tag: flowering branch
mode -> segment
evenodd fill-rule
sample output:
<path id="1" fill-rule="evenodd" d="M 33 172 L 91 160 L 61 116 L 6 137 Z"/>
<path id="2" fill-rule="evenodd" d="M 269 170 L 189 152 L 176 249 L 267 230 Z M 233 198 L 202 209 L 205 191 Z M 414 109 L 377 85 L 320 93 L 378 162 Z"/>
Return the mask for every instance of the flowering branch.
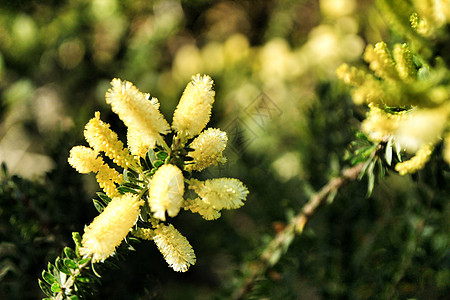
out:
<path id="1" fill-rule="evenodd" d="M 314 215 L 319 207 L 326 203 L 329 196 L 343 188 L 345 185 L 358 179 L 363 171 L 365 163 L 364 161 L 350 168 L 343 170 L 341 176 L 332 179 L 315 194 L 309 200 L 303 207 L 299 213 L 290 221 L 288 225 L 275 236 L 263 252 L 257 261 L 250 266 L 250 273 L 242 286 L 234 295 L 234 299 L 244 299 L 245 295 L 250 292 L 256 281 L 260 277 L 271 267 L 275 265 L 279 260 L 282 254 L 287 251 L 296 234 L 301 234 L 307 221 Z"/>

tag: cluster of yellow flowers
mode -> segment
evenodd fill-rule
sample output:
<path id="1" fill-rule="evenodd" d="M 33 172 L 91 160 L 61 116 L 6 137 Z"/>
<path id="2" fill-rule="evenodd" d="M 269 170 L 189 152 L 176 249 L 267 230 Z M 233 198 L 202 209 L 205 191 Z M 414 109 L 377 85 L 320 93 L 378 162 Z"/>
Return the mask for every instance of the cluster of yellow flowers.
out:
<path id="1" fill-rule="evenodd" d="M 130 233 L 139 238 L 153 240 L 168 263 L 176 271 L 185 272 L 196 260 L 192 247 L 184 236 L 171 224 L 167 224 L 166 216 L 173 217 L 177 216 L 181 208 L 200 214 L 206 220 L 218 219 L 221 209 L 234 209 L 242 206 L 249 191 L 240 180 L 229 178 L 219 178 L 203 181 L 190 178 L 193 171 L 201 171 L 210 166 L 226 162 L 223 152 L 227 143 L 227 134 L 219 129 L 210 128 L 203 131 L 209 121 L 215 94 L 212 79 L 206 75 L 195 75 L 187 86 L 174 113 L 172 127 L 160 113 L 158 100 L 140 92 L 132 83 L 118 79 L 111 80 L 112 87 L 106 94 L 106 101 L 127 127 L 127 150 L 109 125 L 101 120 L 99 111 L 87 124 L 83 133 L 90 147 L 76 146 L 71 149 L 68 161 L 79 173 L 96 173 L 96 179 L 106 195 L 106 206 L 90 225 L 85 228 L 80 253 L 85 257 L 91 257 L 93 262 L 102 262 L 114 253 L 125 237 Z M 123 175 L 106 163 L 101 156 L 102 152 L 124 171 Z M 144 163 L 151 153 L 162 153 L 158 162 Z M 192 199 L 185 199 L 185 186 L 199 197 Z M 174 133 L 172 145 L 168 146 L 164 138 L 173 129 Z M 131 186 L 135 189 L 122 190 L 124 186 Z"/>
<path id="2" fill-rule="evenodd" d="M 437 65 L 434 69 L 422 62 L 415 62 L 413 53 L 406 44 L 395 44 L 392 55 L 385 43 L 381 42 L 374 45 L 367 46 L 364 57 L 374 74 L 343 64 L 337 71 L 338 77 L 346 83 L 354 87 L 352 94 L 353 99 L 356 104 L 368 104 L 369 110 L 366 118 L 362 123 L 362 130 L 372 142 L 378 143 L 392 139 L 404 150 L 412 156 L 410 160 L 398 163 L 395 168 L 401 175 L 412 173 L 423 168 L 431 156 L 436 145 L 444 139 L 444 159 L 450 164 L 450 158 L 449 135 L 445 133 L 450 129 L 450 106 L 448 78 L 443 65 Z"/>

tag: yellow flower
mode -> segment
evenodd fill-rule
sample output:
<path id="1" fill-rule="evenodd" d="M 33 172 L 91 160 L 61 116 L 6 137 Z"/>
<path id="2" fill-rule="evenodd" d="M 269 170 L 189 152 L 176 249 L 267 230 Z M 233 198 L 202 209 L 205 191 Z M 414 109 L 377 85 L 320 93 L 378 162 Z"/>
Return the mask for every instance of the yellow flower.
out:
<path id="1" fill-rule="evenodd" d="M 102 151 L 118 165 L 123 168 L 127 168 L 131 165 L 136 164 L 135 160 L 123 146 L 123 142 L 119 141 L 116 133 L 110 129 L 110 125 L 100 120 L 100 113 L 96 112 L 94 117 L 86 124 L 84 133 L 86 140 L 92 148 L 98 152 Z"/>
<path id="2" fill-rule="evenodd" d="M 133 128 L 128 128 L 127 135 L 127 141 L 129 152 L 136 156 L 138 156 L 144 158 L 149 148 L 149 144 L 145 142 L 145 137 L 141 136 L 140 132 L 132 127 Z"/>
<path id="3" fill-rule="evenodd" d="M 173 165 L 167 164 L 161 166 L 152 177 L 149 195 L 149 205 L 156 219 L 165 220 L 165 212 L 167 211 L 168 215 L 172 217 L 177 215 L 181 207 L 183 199 L 184 189 L 184 179 L 181 170 Z"/>
<path id="4" fill-rule="evenodd" d="M 212 88 L 213 84 L 213 81 L 210 76 L 198 74 L 192 77 L 192 81 L 187 86 L 174 113 L 172 126 L 176 131 L 185 133 L 189 137 L 193 137 L 199 134 L 205 127 L 209 121 L 212 107 L 214 100 L 215 93 Z"/>
<path id="5" fill-rule="evenodd" d="M 434 148 L 431 144 L 427 144 L 423 146 L 422 146 L 417 152 L 415 156 L 414 156 L 409 160 L 402 162 L 396 164 L 395 169 L 395 170 L 399 172 L 400 175 L 410 174 L 414 173 L 419 170 L 423 169 L 425 165 L 429 160 Z"/>
<path id="6" fill-rule="evenodd" d="M 235 209 L 241 207 L 244 203 L 246 197 L 249 192 L 242 182 L 237 179 L 231 178 L 218 178 L 216 179 L 210 179 L 203 182 L 193 179 L 190 182 L 189 188 L 194 190 L 201 198 L 205 203 L 210 204 L 213 208 L 218 210 L 225 209 Z"/>
<path id="7" fill-rule="evenodd" d="M 106 102 L 111 105 L 112 109 L 132 132 L 138 133 L 139 144 L 143 144 L 148 148 L 152 148 L 162 139 L 161 134 L 167 134 L 170 130 L 170 126 L 159 111 L 156 99 L 149 100 L 149 94 L 145 95 L 138 90 L 131 82 L 125 81 L 118 79 L 111 80 L 112 87 L 106 94 Z M 135 145 L 129 145 L 130 149 L 135 149 Z M 135 138 L 134 143 L 138 142 Z"/>
<path id="8" fill-rule="evenodd" d="M 82 146 L 76 146 L 71 149 L 69 158 L 68 160 L 70 165 L 75 168 L 78 172 L 83 173 L 87 173 L 92 172 L 97 173 L 96 178 L 99 185 L 110 198 L 112 198 L 117 194 L 116 187 L 115 183 L 121 183 L 123 179 L 123 176 L 115 170 L 106 165 L 101 157 L 99 157 L 97 152 L 90 148 Z"/>
<path id="9" fill-rule="evenodd" d="M 199 198 L 195 198 L 197 199 L 190 199 L 186 200 L 184 207 L 185 210 L 192 210 L 190 211 L 194 213 L 198 213 L 206 220 L 213 220 L 218 219 L 221 215 L 220 210 L 214 208 L 211 204 L 207 203 L 201 199 Z"/>
<path id="10" fill-rule="evenodd" d="M 220 162 L 221 163 L 225 163 L 227 159 L 222 156 L 222 153 L 226 147 L 228 139 L 226 133 L 218 129 L 209 128 L 205 131 L 201 133 L 198 137 L 194 139 L 190 146 L 194 151 L 190 152 L 189 156 L 193 158 L 193 164 L 186 165 L 186 170 L 192 170 L 201 171 L 206 168 L 212 165 L 216 165 Z"/>
<path id="11" fill-rule="evenodd" d="M 112 198 L 116 196 L 119 192 L 116 189 L 116 184 L 114 183 L 121 183 L 123 180 L 123 175 L 118 172 L 114 169 L 110 168 L 107 164 L 103 164 L 100 168 L 96 176 L 96 179 L 100 186 L 108 197 Z"/>
<path id="12" fill-rule="evenodd" d="M 140 212 L 140 206 L 145 202 L 139 198 L 138 195 L 130 194 L 124 194 L 113 199 L 104 210 L 101 214 L 97 216 L 89 226 L 85 227 L 85 231 L 82 240 L 82 246 L 79 252 L 85 257 L 92 257 L 92 262 L 102 262 L 114 253 L 115 249 L 127 235 L 131 228 L 136 222 Z"/>
<path id="13" fill-rule="evenodd" d="M 191 246 L 186 238 L 176 229 L 170 224 L 167 226 L 161 223 L 154 231 L 155 235 L 153 239 L 159 250 L 163 254 L 164 258 L 171 268 L 178 272 L 186 272 L 190 266 L 195 264 L 196 260 L 195 254 Z"/>
<path id="14" fill-rule="evenodd" d="M 103 165 L 103 161 L 101 157 L 98 157 L 98 153 L 92 149 L 84 146 L 74 146 L 70 151 L 68 161 L 70 165 L 74 168 L 80 173 L 88 173 L 92 172 L 96 173 Z"/>

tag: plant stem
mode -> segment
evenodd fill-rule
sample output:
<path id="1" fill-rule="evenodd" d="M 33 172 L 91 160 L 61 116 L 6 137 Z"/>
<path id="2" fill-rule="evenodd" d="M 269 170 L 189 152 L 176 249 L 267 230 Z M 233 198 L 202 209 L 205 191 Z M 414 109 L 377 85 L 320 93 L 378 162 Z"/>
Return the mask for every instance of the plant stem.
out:
<path id="1" fill-rule="evenodd" d="M 275 236 L 263 252 L 257 261 L 252 264 L 250 271 L 245 282 L 236 292 L 233 297 L 235 299 L 244 299 L 245 295 L 251 291 L 257 279 L 263 275 L 267 270 L 278 262 L 282 253 L 286 251 L 296 234 L 301 234 L 306 223 L 314 214 L 320 206 L 324 204 L 330 194 L 336 192 L 350 182 L 357 180 L 364 166 L 364 161 L 348 169 L 342 171 L 342 175 L 336 178 L 331 179 L 326 185 L 322 187 L 320 191 L 313 195 L 309 200 L 302 208 L 300 212 L 292 219 L 288 225 Z"/>

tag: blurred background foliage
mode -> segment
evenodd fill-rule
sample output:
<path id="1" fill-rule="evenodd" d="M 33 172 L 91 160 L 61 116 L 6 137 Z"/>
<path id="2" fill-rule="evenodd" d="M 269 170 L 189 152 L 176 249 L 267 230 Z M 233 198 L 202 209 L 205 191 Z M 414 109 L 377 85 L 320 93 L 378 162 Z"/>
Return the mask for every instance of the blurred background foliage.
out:
<path id="1" fill-rule="evenodd" d="M 104 102 L 104 95 L 112 78 L 117 77 L 131 81 L 142 91 L 149 92 L 160 100 L 162 111 L 169 120 L 185 85 L 195 73 L 207 73 L 215 80 L 216 101 L 210 126 L 219 127 L 229 134 L 228 165 L 202 174 L 207 178 L 213 175 L 240 178 L 251 192 L 246 205 L 238 210 L 226 213 L 216 222 L 208 222 L 193 214 L 181 214 L 176 221 L 197 252 L 197 265 L 184 275 L 171 271 L 152 243 L 143 243 L 120 264 L 120 269 L 104 274 L 99 292 L 91 299 L 229 299 L 245 279 L 247 263 L 256 259 L 264 247 L 314 193 L 349 163 L 343 159 L 366 112 L 365 108 L 354 105 L 345 86 L 336 79 L 335 70 L 343 62 L 363 66 L 362 55 L 366 44 L 380 42 L 407 42 L 408 34 L 405 26 L 414 8 L 408 0 L 396 1 L 396 16 L 386 6 L 387 1 L 325 0 L 256 1 L 166 0 L 68 0 L 18 1 L 2 0 L 0 6 L 0 161 L 5 161 L 0 180 L 0 299 L 35 299 L 43 296 L 36 282 L 43 268 L 68 245 L 72 246 L 71 232 L 81 230 L 97 215 L 91 201 L 97 188 L 94 177 L 78 175 L 67 163 L 68 151 L 73 145 L 83 144 L 83 127 L 96 110 L 101 110 L 103 118 L 125 139 L 125 128 Z M 448 171 L 437 171 L 442 161 L 438 159 L 414 177 L 392 174 L 377 183 L 372 196 L 366 199 L 366 182 L 355 182 L 347 187 L 318 212 L 275 267 L 269 270 L 246 297 L 252 299 L 385 299 L 392 298 L 443 299 L 450 294 L 450 262 L 449 241 L 450 219 Z M 443 34 L 421 47 L 424 58 L 449 53 L 448 24 Z"/>

